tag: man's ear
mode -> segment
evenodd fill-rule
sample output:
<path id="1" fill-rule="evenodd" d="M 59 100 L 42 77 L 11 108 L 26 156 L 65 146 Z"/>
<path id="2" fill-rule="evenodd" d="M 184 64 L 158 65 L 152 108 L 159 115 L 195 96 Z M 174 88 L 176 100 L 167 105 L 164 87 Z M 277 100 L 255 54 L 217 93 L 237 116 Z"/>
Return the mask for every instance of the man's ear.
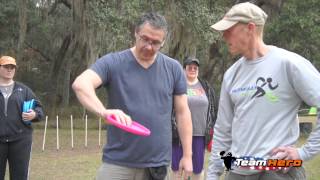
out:
<path id="1" fill-rule="evenodd" d="M 250 22 L 247 24 L 247 26 L 250 32 L 251 31 L 252 31 L 256 29 L 256 25 L 254 23 Z"/>

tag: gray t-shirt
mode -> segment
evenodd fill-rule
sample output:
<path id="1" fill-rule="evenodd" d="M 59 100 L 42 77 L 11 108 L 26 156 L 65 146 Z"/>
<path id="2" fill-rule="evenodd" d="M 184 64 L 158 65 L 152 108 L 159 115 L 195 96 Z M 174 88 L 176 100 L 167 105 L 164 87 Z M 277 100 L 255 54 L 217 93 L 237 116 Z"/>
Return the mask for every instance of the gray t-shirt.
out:
<path id="1" fill-rule="evenodd" d="M 187 90 L 188 99 L 188 103 L 191 113 L 192 117 L 193 131 L 193 136 L 203 136 L 205 135 L 206 125 L 206 120 L 208 108 L 208 100 L 205 91 L 201 85 L 202 84 L 198 81 L 199 82 L 193 85 L 188 85 Z"/>
<path id="2" fill-rule="evenodd" d="M 171 117 L 174 95 L 186 94 L 186 80 L 181 65 L 175 60 L 170 58 L 162 53 L 158 53 L 155 61 L 149 68 L 145 69 L 138 63 L 129 49 L 122 51 L 108 54 L 95 62 L 91 67 L 100 77 L 108 92 L 108 108 L 113 109 L 121 109 L 135 120 L 151 130 L 151 135 L 147 137 L 139 136 L 131 134 L 113 126 L 107 126 L 107 143 L 104 148 L 103 157 L 103 161 L 114 164 L 131 167 L 152 167 L 165 165 L 169 165 L 171 158 Z"/>
<path id="3" fill-rule="evenodd" d="M 0 90 L 3 96 L 4 96 L 5 104 L 4 109 L 4 113 L 7 114 L 7 108 L 8 100 L 10 96 L 12 93 L 14 85 L 14 83 L 10 84 L 12 85 L 2 86 L 0 86 Z"/>

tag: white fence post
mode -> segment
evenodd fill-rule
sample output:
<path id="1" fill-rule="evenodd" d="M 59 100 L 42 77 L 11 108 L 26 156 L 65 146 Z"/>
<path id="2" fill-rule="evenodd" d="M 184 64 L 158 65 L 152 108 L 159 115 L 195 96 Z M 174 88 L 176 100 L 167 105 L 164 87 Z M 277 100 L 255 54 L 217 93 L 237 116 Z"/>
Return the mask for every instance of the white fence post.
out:
<path id="1" fill-rule="evenodd" d="M 99 137 L 99 142 L 98 143 L 100 148 L 101 146 L 101 116 L 99 119 L 99 129 L 98 127 L 99 131 L 98 129 Z"/>
<path id="2" fill-rule="evenodd" d="M 73 150 L 74 147 L 74 142 L 73 129 L 73 117 L 71 114 L 70 118 L 71 128 L 71 146 Z"/>
<path id="3" fill-rule="evenodd" d="M 87 114 L 85 117 L 85 147 L 87 147 Z"/>
<path id="4" fill-rule="evenodd" d="M 57 145 L 57 149 L 58 151 L 60 147 L 59 142 L 59 118 L 57 114 L 56 119 L 56 133 Z"/>
<path id="5" fill-rule="evenodd" d="M 46 116 L 45 121 L 45 127 L 44 131 L 43 140 L 42 151 L 44 151 L 46 138 L 46 134 L 47 126 L 48 116 Z"/>

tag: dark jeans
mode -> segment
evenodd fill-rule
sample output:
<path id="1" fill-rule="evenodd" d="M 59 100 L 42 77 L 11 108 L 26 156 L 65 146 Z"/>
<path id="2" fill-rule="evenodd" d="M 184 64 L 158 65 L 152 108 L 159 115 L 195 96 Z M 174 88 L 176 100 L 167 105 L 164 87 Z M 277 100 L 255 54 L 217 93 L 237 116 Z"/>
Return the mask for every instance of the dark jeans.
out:
<path id="1" fill-rule="evenodd" d="M 29 165 L 30 157 L 32 142 L 32 135 L 26 135 L 26 136 L 17 140 L 10 142 L 0 142 L 0 180 L 4 180 L 6 169 L 6 165 L 8 160 L 9 167 L 10 179 L 11 180 L 27 180 L 28 178 L 28 169 Z"/>

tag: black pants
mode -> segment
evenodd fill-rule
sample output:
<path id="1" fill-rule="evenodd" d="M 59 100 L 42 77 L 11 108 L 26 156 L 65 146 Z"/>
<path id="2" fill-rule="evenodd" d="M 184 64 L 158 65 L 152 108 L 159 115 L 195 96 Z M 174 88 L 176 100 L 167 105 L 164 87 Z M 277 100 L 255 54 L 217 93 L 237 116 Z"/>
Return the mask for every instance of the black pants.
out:
<path id="1" fill-rule="evenodd" d="M 29 165 L 30 157 L 32 142 L 32 135 L 27 135 L 23 137 L 11 142 L 0 142 L 0 180 L 4 180 L 6 169 L 6 165 L 8 161 L 9 166 L 10 180 L 27 180 L 28 178 L 28 169 Z"/>

